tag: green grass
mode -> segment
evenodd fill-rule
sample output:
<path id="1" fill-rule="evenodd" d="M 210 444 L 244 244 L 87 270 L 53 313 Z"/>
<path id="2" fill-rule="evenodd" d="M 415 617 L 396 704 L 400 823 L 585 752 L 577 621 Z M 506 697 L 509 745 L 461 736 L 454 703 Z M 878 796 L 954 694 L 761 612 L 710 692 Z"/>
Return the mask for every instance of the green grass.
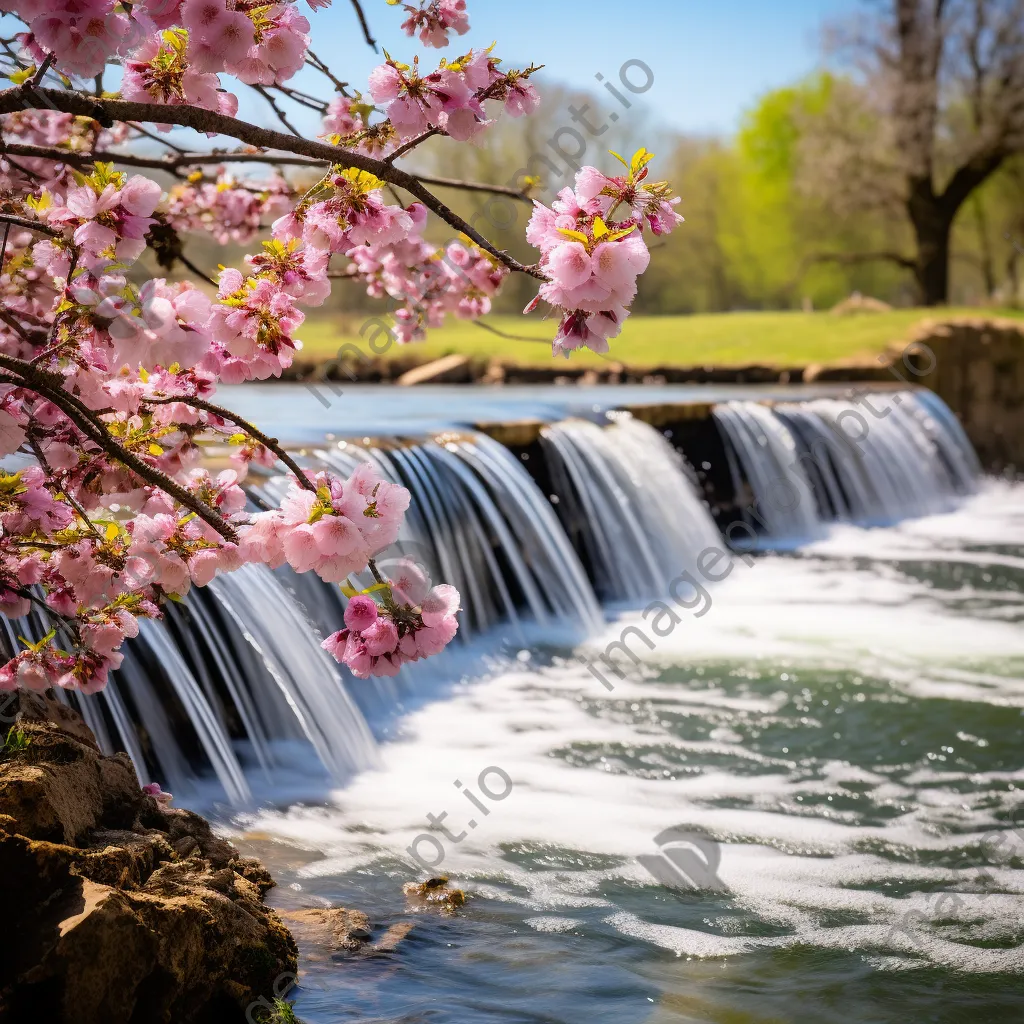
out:
<path id="1" fill-rule="evenodd" d="M 605 358 L 586 351 L 571 357 L 575 364 L 605 367 L 609 359 L 635 367 L 770 364 L 783 366 L 871 357 L 905 337 L 912 326 L 925 317 L 996 315 L 1024 319 L 1024 311 L 953 308 L 941 310 L 911 309 L 841 316 L 825 312 L 750 312 L 707 315 L 632 317 Z M 382 356 L 412 358 L 423 363 L 455 352 L 486 360 L 497 357 L 506 364 L 550 366 L 551 358 L 550 342 L 556 323 L 533 316 L 489 316 L 485 322 L 509 334 L 527 336 L 536 340 L 512 340 L 494 335 L 476 325 L 450 318 L 446 327 L 432 331 L 427 341 L 409 346 L 390 344 Z M 369 341 L 380 327 L 370 322 L 360 340 L 358 331 L 374 318 L 351 315 L 336 319 L 324 317 L 308 320 L 299 333 L 305 346 L 302 356 L 328 360 L 346 343 L 354 343 L 371 356 Z M 376 340 L 378 350 L 388 343 L 383 333 Z"/>

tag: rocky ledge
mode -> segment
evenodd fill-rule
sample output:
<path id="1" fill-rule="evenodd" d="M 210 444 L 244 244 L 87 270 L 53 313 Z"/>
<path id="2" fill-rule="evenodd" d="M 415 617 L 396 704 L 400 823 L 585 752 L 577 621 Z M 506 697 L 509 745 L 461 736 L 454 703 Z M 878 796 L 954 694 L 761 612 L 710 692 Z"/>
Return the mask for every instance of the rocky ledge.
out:
<path id="1" fill-rule="evenodd" d="M 257 860 L 242 858 L 231 844 L 215 836 L 206 820 L 189 811 L 164 807 L 141 790 L 128 755 L 104 756 L 81 718 L 55 700 L 19 693 L 20 716 L 0 755 L 0 903 L 4 910 L 7 954 L 0 958 L 0 1022 L 43 1021 L 54 1024 L 186 1024 L 225 1024 L 246 1019 L 246 1010 L 281 991 L 280 976 L 296 974 L 297 952 L 292 935 L 262 899 L 275 882 Z"/>

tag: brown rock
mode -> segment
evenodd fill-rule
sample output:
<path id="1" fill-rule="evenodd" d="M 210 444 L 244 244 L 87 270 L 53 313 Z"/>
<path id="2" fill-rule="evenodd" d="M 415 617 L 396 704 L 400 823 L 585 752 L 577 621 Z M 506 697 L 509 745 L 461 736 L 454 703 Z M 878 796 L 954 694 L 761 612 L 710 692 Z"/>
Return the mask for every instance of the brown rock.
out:
<path id="1" fill-rule="evenodd" d="M 165 809 L 142 792 L 126 755 L 102 756 L 83 723 L 64 706 L 28 694 L 18 725 L 30 743 L 0 765 L 0 874 L 3 908 L 17 929 L 17 940 L 0 960 L 0 1022 L 31 1021 L 84 1024 L 210 1024 L 244 1020 L 247 1006 L 278 990 L 282 975 L 294 975 L 298 958 L 294 941 L 278 916 L 261 901 L 274 882 L 259 863 L 242 857 L 199 816 L 182 809 Z M 57 721 L 45 720 L 51 710 Z"/>
<path id="2" fill-rule="evenodd" d="M 360 950 L 372 937 L 369 918 L 361 911 L 343 908 L 306 908 L 280 912 L 281 917 L 292 926 L 299 940 L 329 947 L 333 950 L 354 952 Z"/>
<path id="3" fill-rule="evenodd" d="M 466 896 L 463 890 L 452 888 L 448 885 L 449 879 L 444 876 L 438 876 L 429 879 L 422 883 L 407 882 L 403 887 L 404 894 L 414 903 L 438 906 L 445 910 L 452 911 L 466 902 Z"/>
<path id="4" fill-rule="evenodd" d="M 383 953 L 391 953 L 407 936 L 415 926 L 414 922 L 405 921 L 395 923 L 389 927 L 381 938 L 372 948 L 374 952 Z"/>

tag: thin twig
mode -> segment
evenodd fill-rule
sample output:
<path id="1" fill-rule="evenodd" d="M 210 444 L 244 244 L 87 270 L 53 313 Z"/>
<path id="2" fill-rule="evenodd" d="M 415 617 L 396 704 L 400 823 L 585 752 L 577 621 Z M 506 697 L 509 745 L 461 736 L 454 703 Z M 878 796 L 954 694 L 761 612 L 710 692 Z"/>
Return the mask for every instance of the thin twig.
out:
<path id="1" fill-rule="evenodd" d="M 549 345 L 551 342 L 551 338 L 542 338 L 534 336 L 525 336 L 512 334 L 504 331 L 489 324 L 482 320 L 474 320 L 470 322 L 475 326 L 505 339 L 510 340 L 533 342 L 537 342 Z"/>
<path id="2" fill-rule="evenodd" d="M 130 126 L 144 136 L 165 146 L 170 149 L 180 153 L 186 152 L 182 148 L 162 137 L 149 131 L 138 124 L 132 123 Z"/>
<path id="3" fill-rule="evenodd" d="M 30 590 L 23 587 L 13 586 L 8 583 L 2 586 L 21 597 L 30 601 L 45 610 L 48 615 L 59 620 L 71 631 L 74 642 L 81 644 L 81 636 L 78 623 L 74 620 L 68 618 L 54 609 Z"/>
<path id="4" fill-rule="evenodd" d="M 386 164 L 391 164 L 400 157 L 418 146 L 429 138 L 443 134 L 442 129 L 436 128 L 431 128 L 417 136 L 409 140 L 384 159 Z"/>
<path id="5" fill-rule="evenodd" d="M 269 450 L 294 473 L 301 485 L 315 492 L 317 488 L 308 479 L 305 473 L 281 446 L 278 439 L 268 436 L 253 424 L 232 411 L 201 398 L 175 396 L 162 399 L 145 399 L 147 403 L 152 405 L 171 404 L 180 402 L 211 413 L 240 427 L 253 438 Z"/>
<path id="6" fill-rule="evenodd" d="M 178 253 L 175 258 L 179 261 L 193 274 L 208 284 L 215 288 L 219 287 L 217 282 L 198 267 L 187 257 L 182 253 Z"/>
<path id="7" fill-rule="evenodd" d="M 350 95 L 348 92 L 348 83 L 342 81 L 335 76 L 326 63 L 311 50 L 307 50 L 307 64 L 324 74 L 331 82 L 334 86 L 336 90 L 346 97 Z"/>
<path id="8" fill-rule="evenodd" d="M 51 52 L 46 56 L 29 83 L 29 88 L 34 89 L 40 85 L 46 73 L 49 69 L 54 59 L 54 54 Z"/>
<path id="9" fill-rule="evenodd" d="M 378 52 L 377 44 L 371 33 L 367 19 L 361 5 L 360 0 L 351 0 L 352 5 L 356 13 L 362 29 L 366 43 L 373 48 L 374 52 Z"/>
<path id="10" fill-rule="evenodd" d="M 8 310 L 0 309 L 0 319 L 10 327 L 25 341 L 30 344 L 33 343 L 25 329 Z"/>
<path id="11" fill-rule="evenodd" d="M 274 98 L 264 86 L 258 85 L 253 85 L 252 89 L 264 97 L 283 126 L 295 136 L 301 138 L 301 134 L 294 127 L 289 121 L 286 115 Z"/>
<path id="12" fill-rule="evenodd" d="M 328 105 L 324 102 L 299 91 L 282 85 L 271 86 L 293 101 L 301 105 L 320 113 L 321 115 L 325 113 Z"/>
<path id="13" fill-rule="evenodd" d="M 493 185 L 484 183 L 414 173 L 414 177 L 424 184 L 467 191 L 478 192 L 507 196 L 532 205 L 533 199 L 523 190 L 508 186 Z"/>

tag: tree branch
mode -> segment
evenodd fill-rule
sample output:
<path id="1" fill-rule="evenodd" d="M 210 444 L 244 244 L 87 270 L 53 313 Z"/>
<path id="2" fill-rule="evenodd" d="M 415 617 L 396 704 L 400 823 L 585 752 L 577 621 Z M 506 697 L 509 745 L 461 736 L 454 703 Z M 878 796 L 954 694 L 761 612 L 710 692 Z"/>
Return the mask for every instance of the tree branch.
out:
<path id="1" fill-rule="evenodd" d="M 211 413 L 242 428 L 249 435 L 269 450 L 294 473 L 301 485 L 315 492 L 316 488 L 308 479 L 303 471 L 281 446 L 278 440 L 267 435 L 253 424 L 230 410 L 200 398 L 186 397 L 169 397 L 162 399 L 145 399 L 146 403 L 151 405 L 170 404 L 180 402 Z"/>
<path id="2" fill-rule="evenodd" d="M 423 184 L 474 192 L 480 192 L 511 197 L 532 205 L 533 199 L 523 190 L 508 186 L 501 186 L 443 177 L 415 174 L 413 176 Z"/>
<path id="3" fill-rule="evenodd" d="M 917 264 L 914 259 L 892 251 L 881 250 L 877 251 L 857 252 L 846 253 L 832 252 L 813 254 L 803 259 L 801 267 L 801 274 L 806 270 L 808 266 L 816 263 L 831 262 L 843 265 L 854 265 L 868 262 L 885 261 L 892 262 L 906 269 L 914 270 Z"/>
<path id="4" fill-rule="evenodd" d="M 39 222 L 15 216 L 4 212 L 0 212 L 0 222 L 4 222 L 42 233 L 54 237 L 60 237 L 62 233 L 46 225 Z"/>
<path id="5" fill-rule="evenodd" d="M 284 127 L 296 137 L 302 137 L 298 131 L 289 121 L 287 117 L 274 98 L 264 86 L 258 85 L 250 86 L 267 101 L 278 119 Z"/>
<path id="6" fill-rule="evenodd" d="M 544 281 L 546 277 L 535 267 L 527 267 L 497 248 L 422 186 L 415 176 L 376 159 L 319 141 L 305 139 L 254 125 L 215 111 L 184 105 L 164 105 L 95 98 L 78 93 L 49 89 L 38 89 L 35 96 L 58 110 L 93 118 L 108 126 L 115 121 L 152 121 L 158 123 L 172 123 L 200 131 L 227 135 L 253 146 L 284 151 L 366 171 L 411 193 L 451 226 L 462 232 L 510 269 Z M 36 108 L 31 96 L 18 86 L 0 90 L 0 114 Z"/>
<path id="7" fill-rule="evenodd" d="M 403 144 L 391 154 L 385 158 L 385 163 L 391 164 L 396 160 L 421 144 L 430 138 L 443 134 L 440 128 L 432 127 L 419 135 L 414 137 Z"/>
<path id="8" fill-rule="evenodd" d="M 178 155 L 155 156 L 149 157 L 113 151 L 95 151 L 91 153 L 75 153 L 55 148 L 28 144 L 11 143 L 0 148 L 0 156 L 5 154 L 50 160 L 76 166 L 89 166 L 98 161 L 118 163 L 127 166 L 168 171 L 173 174 L 186 167 L 212 164 L 257 163 L 272 165 L 320 168 L 331 161 L 325 158 L 311 158 L 302 156 L 246 151 L 201 153 L 181 151 Z M 508 196 L 529 203 L 533 202 L 524 190 L 512 187 L 409 172 L 411 176 L 424 184 L 466 191 Z"/>
<path id="9" fill-rule="evenodd" d="M 996 171 L 1010 154 L 1000 146 L 979 150 L 954 172 L 940 196 L 939 201 L 948 216 L 952 217 L 974 190 Z"/>
<path id="10" fill-rule="evenodd" d="M 22 360 L 0 355 L 0 365 L 22 381 L 15 381 L 16 386 L 32 391 L 54 404 L 97 446 L 145 481 L 162 490 L 202 519 L 229 542 L 237 542 L 237 535 L 233 527 L 217 513 L 165 473 L 147 463 L 117 442 L 95 418 L 93 413 L 65 390 L 58 381 L 51 381 L 51 375 Z"/>
<path id="11" fill-rule="evenodd" d="M 19 323 L 12 313 L 4 309 L 0 309 L 0 320 L 7 324 L 12 329 L 27 343 L 32 344 L 32 340 L 27 333 L 26 329 Z M 40 332 L 44 338 L 46 332 Z"/>
<path id="12" fill-rule="evenodd" d="M 215 288 L 219 287 L 217 282 L 196 265 L 182 253 L 176 253 L 175 258 L 193 274 L 209 285 Z"/>
<path id="13" fill-rule="evenodd" d="M 360 0 L 351 0 L 352 5 L 356 13 L 367 44 L 373 48 L 374 52 L 378 51 L 377 44 L 371 33 L 367 19 L 361 5 Z"/>
<path id="14" fill-rule="evenodd" d="M 347 82 L 343 82 L 335 76 L 325 62 L 310 49 L 307 52 L 307 64 L 312 67 L 318 70 L 328 78 L 334 86 L 336 90 L 345 96 L 349 96 Z"/>
<path id="15" fill-rule="evenodd" d="M 538 342 L 547 345 L 551 344 L 551 338 L 542 338 L 534 336 L 526 336 L 513 334 L 504 331 L 491 325 L 480 319 L 469 321 L 475 326 L 504 339 L 531 342 Z"/>

